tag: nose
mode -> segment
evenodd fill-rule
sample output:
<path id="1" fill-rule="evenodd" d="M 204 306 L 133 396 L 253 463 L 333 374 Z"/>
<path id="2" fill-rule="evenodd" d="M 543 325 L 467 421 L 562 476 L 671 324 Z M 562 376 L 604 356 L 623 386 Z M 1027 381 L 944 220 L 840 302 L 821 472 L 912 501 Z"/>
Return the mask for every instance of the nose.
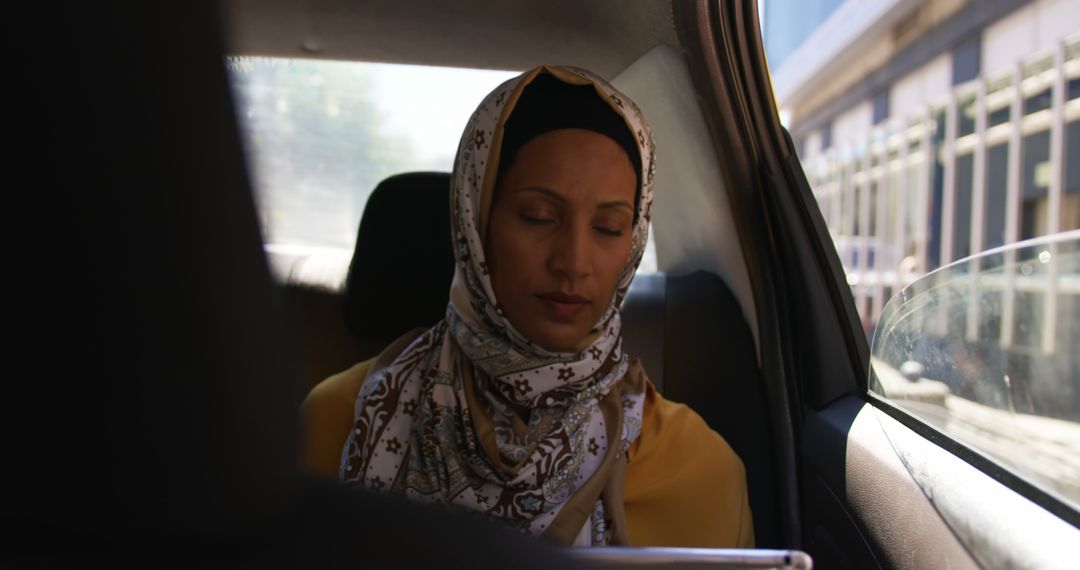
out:
<path id="1" fill-rule="evenodd" d="M 565 227 L 553 242 L 553 249 L 550 253 L 548 264 L 550 271 L 572 281 L 578 280 L 590 275 L 593 269 L 591 244 L 589 238 L 588 228 Z"/>

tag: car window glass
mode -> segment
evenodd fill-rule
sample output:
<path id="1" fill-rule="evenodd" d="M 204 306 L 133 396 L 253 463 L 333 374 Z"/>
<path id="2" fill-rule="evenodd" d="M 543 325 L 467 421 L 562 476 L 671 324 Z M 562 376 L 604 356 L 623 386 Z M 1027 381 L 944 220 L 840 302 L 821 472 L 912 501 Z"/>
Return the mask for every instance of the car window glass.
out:
<path id="1" fill-rule="evenodd" d="M 1080 511 L 1080 277 L 1080 231 L 1072 231 L 1053 238 L 1010 246 L 952 264 L 911 283 L 887 304 L 872 344 L 869 389 L 898 407 Z"/>
<path id="2" fill-rule="evenodd" d="M 1080 502 L 1080 350 L 1076 230 L 1080 229 L 1080 3 L 1045 0 L 990 6 L 977 2 L 901 2 L 758 0 L 759 18 L 776 101 L 845 273 L 865 335 L 872 340 L 869 390 L 893 404 L 884 406 L 913 425 L 948 436 L 930 438 L 985 469 L 1011 473 L 1015 488 L 1031 485 L 1076 509 Z"/>
<path id="3" fill-rule="evenodd" d="M 486 94 L 518 72 L 475 69 L 316 60 L 243 57 L 228 59 L 227 66 L 236 101 L 238 118 L 252 176 L 259 218 L 272 264 L 282 264 L 300 281 L 340 286 L 352 252 L 360 217 L 369 194 L 380 181 L 394 174 L 415 171 L 450 171 L 461 134 L 469 117 Z M 639 271 L 656 271 L 655 248 L 651 239 Z"/>
<path id="4" fill-rule="evenodd" d="M 515 73 L 503 71 L 295 59 L 230 58 L 228 67 L 237 103 L 237 112 L 251 171 L 265 243 L 277 245 L 312 246 L 351 249 L 367 197 L 380 180 L 401 172 L 432 170 L 449 171 L 465 122 L 483 96 Z"/>
<path id="5" fill-rule="evenodd" d="M 960 259 L 1007 244 L 1080 228 L 1080 3 L 1039 0 L 987 10 L 979 2 L 899 2 L 759 0 L 760 21 L 777 103 L 842 263 L 867 337 L 871 337 L 887 300 L 921 275 Z"/>

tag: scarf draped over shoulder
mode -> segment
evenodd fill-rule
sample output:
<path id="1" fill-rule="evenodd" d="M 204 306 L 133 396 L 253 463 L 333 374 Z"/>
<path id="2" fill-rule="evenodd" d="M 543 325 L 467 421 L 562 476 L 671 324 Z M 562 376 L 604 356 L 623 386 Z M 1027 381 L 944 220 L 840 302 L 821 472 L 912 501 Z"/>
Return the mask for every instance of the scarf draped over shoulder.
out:
<path id="1" fill-rule="evenodd" d="M 455 159 L 450 191 L 455 272 L 445 319 L 413 339 L 404 339 L 386 352 L 388 362 L 376 362 L 357 395 L 354 424 L 343 449 L 339 475 L 348 484 L 400 494 L 420 501 L 466 508 L 503 521 L 522 532 L 544 536 L 567 545 L 628 544 L 621 492 L 626 466 L 626 450 L 641 431 L 645 376 L 639 364 L 624 354 L 619 309 L 646 245 L 652 198 L 654 148 L 649 128 L 636 105 L 600 78 L 587 71 L 570 67 L 540 66 L 502 84 L 485 98 L 468 122 Z M 589 85 L 624 121 L 636 140 L 640 157 L 639 190 L 630 258 L 620 274 L 615 295 L 581 350 L 571 353 L 550 352 L 517 333 L 498 306 L 486 268 L 483 239 L 498 168 L 503 129 L 525 86 L 543 73 L 571 85 Z"/>

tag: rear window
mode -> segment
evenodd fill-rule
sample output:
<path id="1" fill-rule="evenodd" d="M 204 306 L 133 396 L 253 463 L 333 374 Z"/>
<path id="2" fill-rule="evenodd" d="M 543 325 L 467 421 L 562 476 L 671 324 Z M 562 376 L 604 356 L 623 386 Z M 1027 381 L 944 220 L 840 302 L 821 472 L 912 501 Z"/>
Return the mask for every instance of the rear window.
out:
<path id="1" fill-rule="evenodd" d="M 380 181 L 395 174 L 418 171 L 451 171 L 458 142 L 468 119 L 484 96 L 519 72 L 493 70 L 317 60 L 239 57 L 226 60 L 236 102 L 238 119 L 252 179 L 263 238 L 273 272 L 280 281 L 300 282 L 338 290 L 343 285 L 363 210 L 370 193 Z M 658 266 L 652 234 L 638 272 L 654 272 Z"/>
<path id="2" fill-rule="evenodd" d="M 237 106 L 237 112 L 253 182 L 264 241 L 272 249 L 291 251 L 322 248 L 352 250 L 359 220 L 370 192 L 383 178 L 404 172 L 430 170 L 450 171 L 461 133 L 470 115 L 483 96 L 517 72 L 372 63 L 266 58 L 230 58 L 228 68 Z"/>

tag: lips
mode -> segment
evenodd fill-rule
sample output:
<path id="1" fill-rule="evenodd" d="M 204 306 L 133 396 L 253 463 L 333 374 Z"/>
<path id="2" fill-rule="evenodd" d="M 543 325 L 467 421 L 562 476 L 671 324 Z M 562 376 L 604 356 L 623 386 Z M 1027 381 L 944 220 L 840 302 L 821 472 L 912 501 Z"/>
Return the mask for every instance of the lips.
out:
<path id="1" fill-rule="evenodd" d="M 553 292 L 535 295 L 546 307 L 552 316 L 559 320 L 565 320 L 570 319 L 576 316 L 586 309 L 592 303 L 589 299 L 580 295 L 560 292 Z"/>

